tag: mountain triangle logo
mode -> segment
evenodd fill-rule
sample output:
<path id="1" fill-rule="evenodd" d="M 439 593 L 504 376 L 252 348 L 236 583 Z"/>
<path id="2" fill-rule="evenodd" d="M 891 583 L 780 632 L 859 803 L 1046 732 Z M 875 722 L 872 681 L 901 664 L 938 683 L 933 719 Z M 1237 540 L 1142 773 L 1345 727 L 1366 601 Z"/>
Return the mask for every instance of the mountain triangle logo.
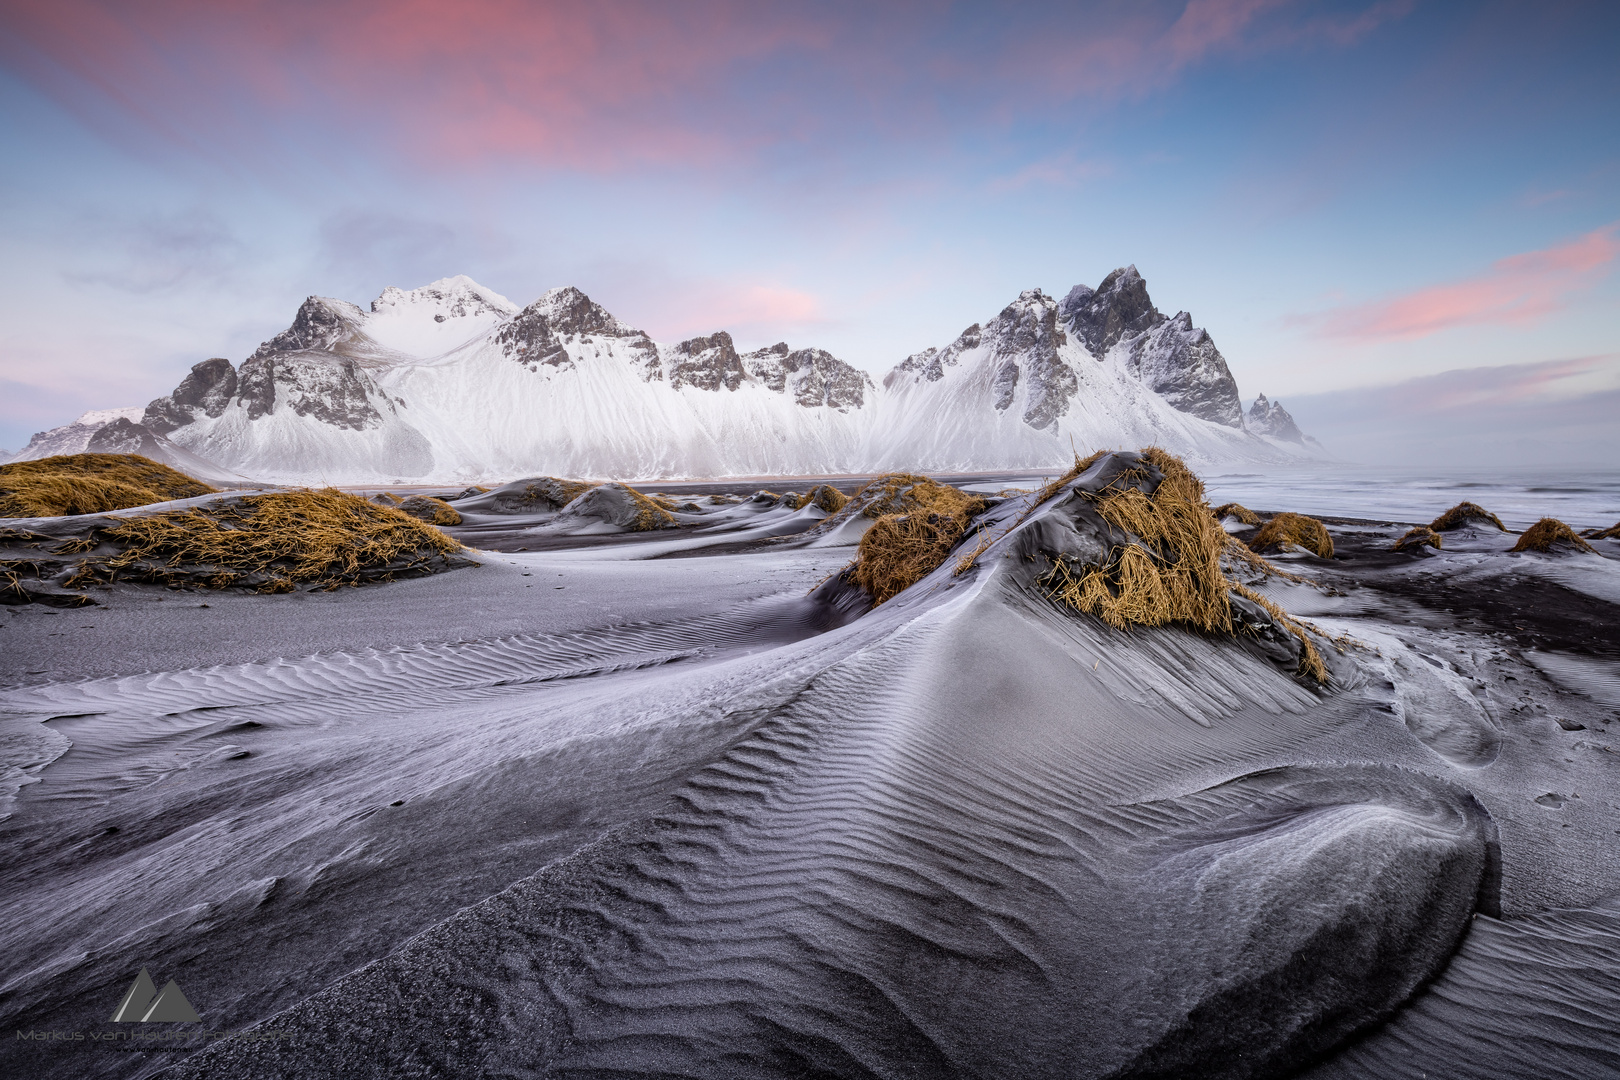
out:
<path id="1" fill-rule="evenodd" d="M 176 982 L 171 979 L 159 992 L 147 969 L 143 967 L 111 1018 L 113 1023 L 140 1022 L 200 1022 L 200 1017 L 181 991 Z"/>

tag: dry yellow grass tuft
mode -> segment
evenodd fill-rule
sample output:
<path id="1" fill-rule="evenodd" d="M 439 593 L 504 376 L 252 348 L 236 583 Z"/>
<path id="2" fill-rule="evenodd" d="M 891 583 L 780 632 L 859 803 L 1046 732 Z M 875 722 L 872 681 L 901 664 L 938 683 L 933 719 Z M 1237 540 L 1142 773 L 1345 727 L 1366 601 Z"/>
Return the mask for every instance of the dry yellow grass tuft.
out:
<path id="1" fill-rule="evenodd" d="M 1395 541 L 1391 550 L 1400 551 L 1416 547 L 1427 545 L 1437 549 L 1443 549 L 1442 537 L 1434 528 L 1425 526 L 1417 526 Z"/>
<path id="2" fill-rule="evenodd" d="M 1428 527 L 1432 531 L 1443 532 L 1462 527 L 1472 520 L 1488 521 L 1501 531 L 1506 531 L 1505 527 L 1497 516 L 1472 502 L 1464 501 L 1454 506 L 1435 519 Z"/>
<path id="3" fill-rule="evenodd" d="M 795 509 L 801 509 L 809 505 L 814 505 L 830 515 L 842 510 L 850 501 L 850 497 L 830 485 L 823 484 L 815 487 L 801 497 Z"/>
<path id="4" fill-rule="evenodd" d="M 102 569 L 111 577 L 164 580 L 166 574 L 186 571 L 187 580 L 216 588 L 252 583 L 262 592 L 286 592 L 301 584 L 334 587 L 424 570 L 462 547 L 439 530 L 393 508 L 380 506 L 352 494 L 324 488 L 253 495 L 225 505 L 133 517 L 100 532 L 123 549 L 118 555 L 94 561 L 81 572 L 93 578 Z"/>
<path id="5" fill-rule="evenodd" d="M 410 496 L 400 502 L 398 508 L 403 513 L 434 526 L 453 526 L 462 524 L 462 515 L 444 500 L 429 496 Z"/>
<path id="6" fill-rule="evenodd" d="M 1219 563 L 1228 538 L 1208 509 L 1202 484 L 1179 459 L 1157 447 L 1143 450 L 1142 457 L 1161 471 L 1163 477 L 1152 495 L 1120 482 L 1132 476 L 1127 472 L 1097 495 L 1090 495 L 1100 516 L 1111 525 L 1132 534 L 1140 542 L 1126 542 L 1113 547 L 1107 565 L 1086 567 L 1077 578 L 1066 563 L 1058 562 L 1048 583 L 1054 597 L 1080 611 L 1094 614 L 1111 626 L 1189 624 L 1207 632 L 1231 630 L 1229 584 Z"/>
<path id="7" fill-rule="evenodd" d="M 1595 552 L 1594 548 L 1563 522 L 1549 517 L 1543 517 L 1524 533 L 1509 551 L 1516 552 L 1534 551 L 1546 553 L 1552 551 L 1555 545 L 1566 544 L 1588 552 Z"/>
<path id="8" fill-rule="evenodd" d="M 1620 539 L 1620 523 L 1617 524 L 1607 529 L 1594 529 L 1584 532 L 1582 535 L 1589 539 Z"/>
<path id="9" fill-rule="evenodd" d="M 631 497 L 638 511 L 633 521 L 628 527 L 629 531 L 649 531 L 673 527 L 678 524 L 670 512 L 675 506 L 673 501 L 661 497 L 653 499 L 626 485 L 621 485 Z"/>
<path id="10" fill-rule="evenodd" d="M 139 455 L 85 453 L 0 465 L 0 517 L 49 517 L 100 513 L 211 493 L 217 490 L 169 467 Z"/>
<path id="11" fill-rule="evenodd" d="M 1231 516 L 1235 518 L 1244 525 L 1253 526 L 1261 524 L 1261 519 L 1258 514 L 1235 502 L 1230 502 L 1216 508 L 1213 512 L 1214 517 L 1219 521 Z"/>
<path id="12" fill-rule="evenodd" d="M 1258 553 L 1285 543 L 1301 547 L 1323 558 L 1330 559 L 1334 556 L 1333 543 L 1324 525 L 1318 520 L 1302 515 L 1284 512 L 1276 515 L 1264 524 L 1259 531 L 1249 542 L 1250 548 Z"/>
<path id="13" fill-rule="evenodd" d="M 873 597 L 875 605 L 885 602 L 941 565 L 966 531 L 973 517 L 986 509 L 985 499 L 923 477 L 910 474 L 894 474 L 871 481 L 860 493 L 875 496 L 862 512 L 877 519 L 860 540 L 858 558 L 849 576 Z M 874 507 L 890 507 L 901 512 L 871 513 Z"/>
<path id="14" fill-rule="evenodd" d="M 1047 484 L 1040 489 L 1023 516 L 1027 518 L 1029 513 L 1055 496 L 1063 487 L 1083 473 L 1110 451 L 1100 450 L 1083 459 L 1076 454 L 1074 464 L 1068 472 Z"/>

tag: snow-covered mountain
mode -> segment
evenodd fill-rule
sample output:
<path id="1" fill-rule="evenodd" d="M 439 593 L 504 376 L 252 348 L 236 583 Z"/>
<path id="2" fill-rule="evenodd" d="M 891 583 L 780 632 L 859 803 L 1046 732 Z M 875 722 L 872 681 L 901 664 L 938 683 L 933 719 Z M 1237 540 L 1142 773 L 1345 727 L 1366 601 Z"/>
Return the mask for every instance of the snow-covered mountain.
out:
<path id="1" fill-rule="evenodd" d="M 1075 449 L 1162 444 L 1202 461 L 1275 460 L 1307 452 L 1305 445 L 1249 430 L 1232 376 L 1211 338 L 1184 313 L 1168 319 L 1154 307 L 1134 266 L 1111 273 L 1098 288 L 1076 287 L 1060 303 L 1036 289 L 1024 293 L 990 322 L 969 327 L 953 344 L 906 357 L 877 387 L 868 375 L 823 350 L 778 345 L 741 354 L 725 330 L 675 343 L 656 343 L 571 287 L 554 289 L 524 308 L 462 276 L 409 291 L 389 287 L 367 310 L 344 301 L 311 296 L 290 325 L 237 366 L 219 357 L 197 364 L 171 395 L 153 401 L 135 426 L 235 473 L 303 483 L 452 482 L 536 474 L 632 478 L 868 472 L 881 469 L 981 470 L 1063 465 Z"/>
<path id="2" fill-rule="evenodd" d="M 1274 439 L 1303 445 L 1320 446 L 1317 440 L 1303 433 L 1293 418 L 1279 402 L 1271 402 L 1261 393 L 1246 414 L 1246 423 L 1251 431 Z"/>
<path id="3" fill-rule="evenodd" d="M 137 406 L 133 407 L 105 409 L 87 411 L 68 424 L 34 434 L 28 444 L 9 459 L 16 461 L 34 460 L 52 456 L 86 452 L 91 438 L 100 430 L 117 420 L 140 421 L 144 411 Z"/>

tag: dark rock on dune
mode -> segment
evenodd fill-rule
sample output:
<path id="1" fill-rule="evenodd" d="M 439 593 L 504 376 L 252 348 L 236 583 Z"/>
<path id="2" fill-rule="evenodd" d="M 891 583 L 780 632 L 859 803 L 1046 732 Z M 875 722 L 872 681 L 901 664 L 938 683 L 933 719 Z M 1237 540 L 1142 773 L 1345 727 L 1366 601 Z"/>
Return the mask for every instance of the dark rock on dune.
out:
<path id="1" fill-rule="evenodd" d="M 558 515 L 554 522 L 554 528 L 563 529 L 600 524 L 628 531 L 646 531 L 676 527 L 676 521 L 665 508 L 634 489 L 620 483 L 606 483 L 589 489 L 568 504 Z"/>
<path id="2" fill-rule="evenodd" d="M 511 482 L 483 493 L 472 488 L 456 499 L 457 509 L 464 512 L 509 515 L 552 512 L 560 510 L 588 489 L 588 484 L 551 477 L 533 477 Z"/>

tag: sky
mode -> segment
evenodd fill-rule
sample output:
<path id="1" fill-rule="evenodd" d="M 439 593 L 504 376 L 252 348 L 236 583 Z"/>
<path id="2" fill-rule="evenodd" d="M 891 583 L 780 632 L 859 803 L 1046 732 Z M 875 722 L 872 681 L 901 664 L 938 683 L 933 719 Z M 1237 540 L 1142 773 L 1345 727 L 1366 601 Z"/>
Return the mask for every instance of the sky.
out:
<path id="1" fill-rule="evenodd" d="M 1033 286 L 1056 295 L 1134 263 L 1165 313 L 1186 310 L 1214 336 L 1248 402 L 1263 391 L 1345 456 L 1390 452 L 1390 435 L 1420 426 L 1435 458 L 1467 462 L 1541 454 L 1613 463 L 1620 446 L 1620 152 L 1620 4 L 1448 2 L 1429 0 L 1182 0 L 1044 4 L 671 2 L 471 0 L 0 0 L 0 448 L 90 409 L 140 405 L 171 390 L 192 364 L 216 354 L 239 362 L 315 293 L 365 304 L 389 284 L 409 288 L 461 272 L 523 305 L 555 285 L 575 284 L 625 322 L 667 342 L 726 328 L 741 346 L 817 345 L 879 376 L 911 352 L 947 343 Z"/>

